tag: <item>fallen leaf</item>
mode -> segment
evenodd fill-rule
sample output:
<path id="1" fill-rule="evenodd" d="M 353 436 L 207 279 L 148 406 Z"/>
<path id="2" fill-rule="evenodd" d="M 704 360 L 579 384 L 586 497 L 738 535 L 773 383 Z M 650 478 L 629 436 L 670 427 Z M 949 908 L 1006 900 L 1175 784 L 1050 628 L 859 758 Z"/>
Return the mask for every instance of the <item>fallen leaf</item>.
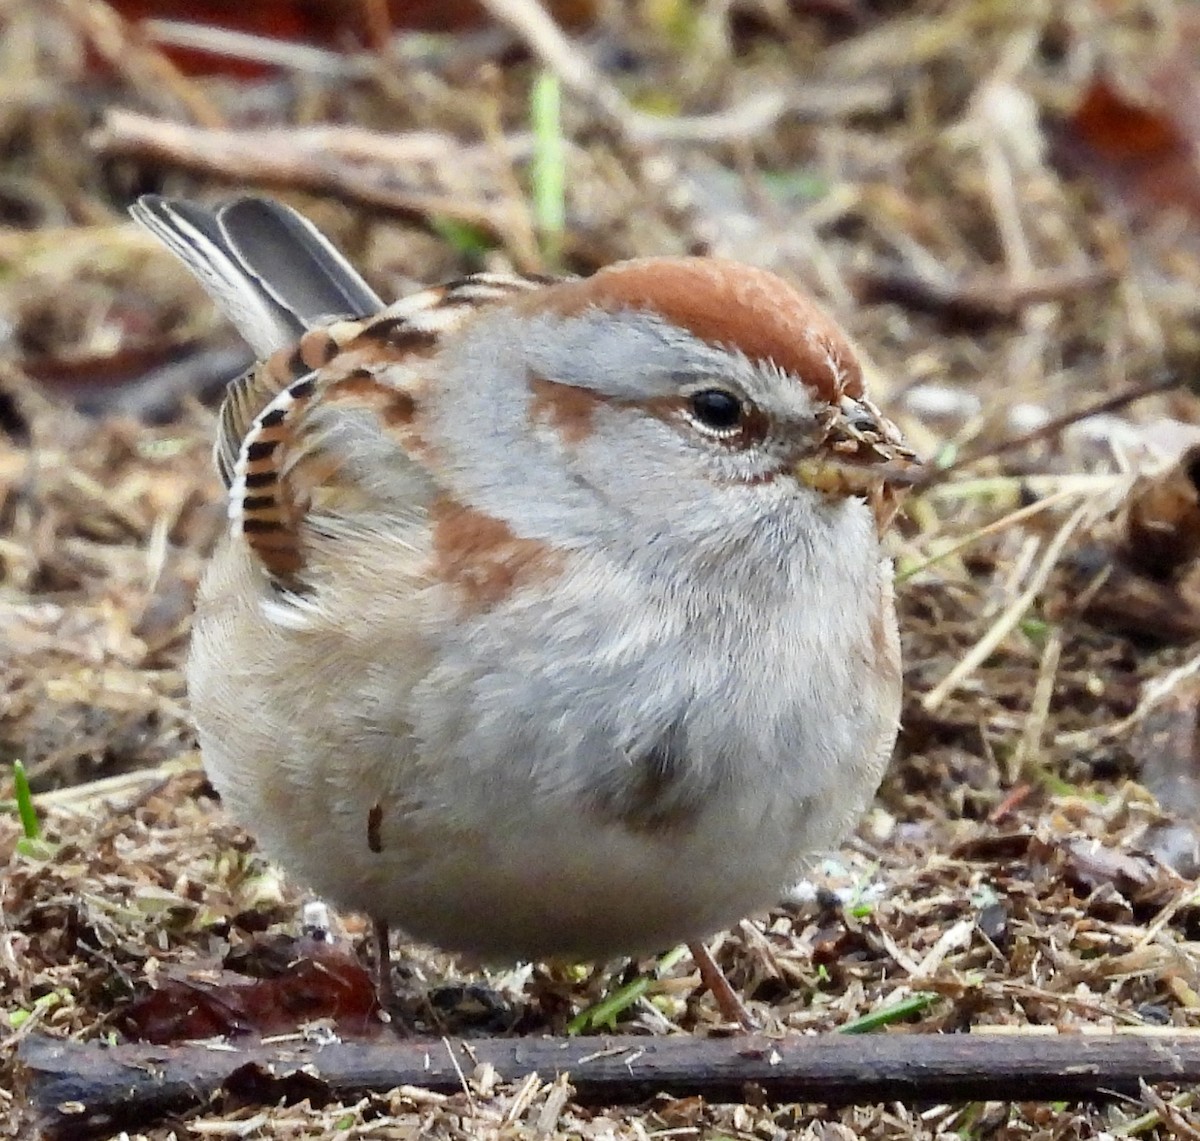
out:
<path id="1" fill-rule="evenodd" d="M 264 1036 L 295 1030 L 305 1024 L 323 1020 L 342 1038 L 373 1037 L 383 1026 L 376 1016 L 376 992 L 370 974 L 345 946 L 311 938 L 274 937 L 261 939 L 217 970 L 165 975 L 150 992 L 130 1003 L 119 1021 L 133 1038 L 161 1045 L 212 1037 Z"/>
<path id="2" fill-rule="evenodd" d="M 1200 221 L 1200 91 L 1190 38 L 1181 31 L 1179 49 L 1162 59 L 1145 81 L 1143 91 L 1135 95 L 1101 71 L 1094 75 L 1073 112 L 1058 130 L 1054 152 L 1060 166 L 1090 178 L 1113 205 L 1123 207 L 1138 218 L 1166 209 L 1178 209 Z"/>
<path id="3" fill-rule="evenodd" d="M 263 0 L 248 4 L 241 0 L 111 0 L 111 6 L 128 21 L 178 21 L 266 38 L 350 50 L 382 48 L 392 32 L 459 33 L 486 26 L 485 10 L 474 0 L 388 0 L 378 7 L 355 0 Z M 246 78 L 258 77 L 271 69 L 252 60 L 231 58 L 197 48 L 163 45 L 162 50 L 186 75 L 226 74 Z M 568 30 L 588 27 L 597 18 L 597 0 L 553 0 L 547 5 L 557 21 Z"/>

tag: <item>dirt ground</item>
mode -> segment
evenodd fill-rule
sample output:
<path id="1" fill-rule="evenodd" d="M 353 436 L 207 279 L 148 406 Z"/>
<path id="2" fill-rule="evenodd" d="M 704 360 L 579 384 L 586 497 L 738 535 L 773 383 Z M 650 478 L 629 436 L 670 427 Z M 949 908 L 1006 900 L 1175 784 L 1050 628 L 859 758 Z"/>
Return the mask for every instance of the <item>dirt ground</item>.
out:
<path id="1" fill-rule="evenodd" d="M 875 397 L 944 473 L 912 499 L 894 540 L 906 675 L 905 725 L 887 780 L 856 838 L 785 905 L 713 941 L 717 959 L 767 1028 L 803 1034 L 884 1012 L 879 1032 L 916 1034 L 996 1027 L 1089 1031 L 1158 1027 L 1200 1030 L 1200 779 L 1195 758 L 1200 698 L 1200 518 L 1194 448 L 1200 439 L 1200 21 L 1188 3 L 800 0 L 669 0 L 552 6 L 574 28 L 564 55 L 514 3 L 512 22 L 380 39 L 386 6 L 345 4 L 336 34 L 234 44 L 243 59 L 218 71 L 164 50 L 177 25 L 138 26 L 97 0 L 9 0 L 0 7 L 0 785 L 0 1134 L 31 1137 L 34 1125 L 14 1082 L 16 1048 L 34 1032 L 102 1041 L 128 1032 L 128 1002 L 169 976 L 214 967 L 262 932 L 297 932 L 302 898 L 224 817 L 198 766 L 181 675 L 193 591 L 224 515 L 210 454 L 215 395 L 246 362 L 235 339 L 173 259 L 125 220 L 133 196 L 153 190 L 210 200 L 248 190 L 273 193 L 306 211 L 359 262 L 385 297 L 480 267 L 590 271 L 617 257 L 706 251 L 765 265 L 814 288 L 860 344 Z M 1200 1112 L 1187 1088 L 1095 1105 L 1038 1102 L 842 1108 L 659 1101 L 631 1109 L 584 1109 L 550 1081 L 435 1097 L 406 1089 L 344 1105 L 217 1106 L 148 1128 L 146 1137 L 626 1137 L 846 1138 L 1198 1136 Z M 416 947 L 406 958 L 415 1009 L 428 1027 L 455 983 L 486 982 L 513 1034 L 555 1032 L 637 971 L 471 973 Z M 710 1034 L 720 1019 L 684 955 L 613 1016 L 622 1032 Z M 531 161 L 547 144 L 529 132 L 529 89 L 537 72 L 561 74 L 565 226 L 557 230 Z M 21 759 L 31 776 L 43 837 L 25 840 L 7 764 Z M 282 0 L 256 35 L 295 29 Z M 1071 424 L 1058 422 L 1107 400 L 1115 407 Z"/>

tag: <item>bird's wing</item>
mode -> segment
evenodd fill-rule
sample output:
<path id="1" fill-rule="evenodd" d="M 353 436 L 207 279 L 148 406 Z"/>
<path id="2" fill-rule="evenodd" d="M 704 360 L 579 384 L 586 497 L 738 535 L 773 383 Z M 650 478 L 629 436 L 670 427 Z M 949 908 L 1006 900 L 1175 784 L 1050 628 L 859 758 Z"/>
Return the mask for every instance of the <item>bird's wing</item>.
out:
<path id="1" fill-rule="evenodd" d="M 222 406 L 214 453 L 228 490 L 232 532 L 244 540 L 273 581 L 291 591 L 303 590 L 307 539 L 315 526 L 327 535 L 367 514 L 387 515 L 393 527 L 419 524 L 436 484 L 425 461 L 421 410 L 436 381 L 435 359 L 443 337 L 452 334 L 482 306 L 543 286 L 551 278 L 477 274 L 408 296 L 387 308 L 344 258 L 312 224 L 290 208 L 266 199 L 242 198 L 211 211 L 184 201 L 146 196 L 132 208 L 133 215 L 183 261 L 262 359 L 229 386 Z"/>

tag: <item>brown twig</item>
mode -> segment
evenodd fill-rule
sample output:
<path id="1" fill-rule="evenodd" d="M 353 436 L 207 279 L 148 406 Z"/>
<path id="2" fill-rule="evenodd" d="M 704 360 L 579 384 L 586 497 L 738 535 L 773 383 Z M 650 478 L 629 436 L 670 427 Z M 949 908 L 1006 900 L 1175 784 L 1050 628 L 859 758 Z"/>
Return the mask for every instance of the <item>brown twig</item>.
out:
<path id="1" fill-rule="evenodd" d="M 67 0 L 62 9 L 85 37 L 89 44 L 130 87 L 153 106 L 165 111 L 179 108 L 196 122 L 210 128 L 225 126 L 225 115 L 199 86 L 188 79 L 170 59 L 151 43 L 137 24 L 121 17 L 110 5 L 99 0 Z"/>
<path id="2" fill-rule="evenodd" d="M 1090 267 L 1082 270 L 1071 269 L 1037 272 L 1021 280 L 981 275 L 965 280 L 953 279 L 937 280 L 903 269 L 877 268 L 857 273 L 852 282 L 857 298 L 862 304 L 896 303 L 910 310 L 929 313 L 949 323 L 974 328 L 1017 322 L 1031 305 L 1066 300 L 1074 296 L 1112 285 L 1115 274 L 1105 267 Z"/>
<path id="3" fill-rule="evenodd" d="M 338 1100 L 407 1085 L 452 1094 L 462 1090 L 462 1078 L 487 1065 L 504 1081 L 518 1081 L 535 1072 L 547 1080 L 567 1072 L 579 1103 L 630 1105 L 660 1094 L 676 1097 L 702 1096 L 711 1101 L 743 1101 L 750 1091 L 767 1100 L 857 1104 L 891 1101 L 924 1102 L 1091 1100 L 1138 1095 L 1141 1082 L 1200 1082 L 1200 1035 L 1176 1034 L 1059 1035 L 1039 1033 L 931 1035 L 894 1033 L 858 1037 L 837 1035 L 732 1038 L 648 1037 L 434 1040 L 256 1046 L 112 1046 L 30 1035 L 18 1052 L 25 1092 L 49 1141 L 76 1141 L 130 1129 L 144 1130 L 163 1115 L 190 1110 L 225 1092 L 262 1105 L 290 1099 Z"/>
<path id="4" fill-rule="evenodd" d="M 139 27 L 148 42 L 159 47 L 189 49 L 220 57 L 346 82 L 367 78 L 372 74 L 377 64 L 366 54 L 353 55 L 308 44 L 240 31 L 214 24 L 180 20 L 150 18 L 140 22 Z"/>
<path id="5" fill-rule="evenodd" d="M 947 467 L 931 471 L 925 478 L 914 485 L 912 491 L 917 494 L 945 481 L 951 474 L 987 458 L 992 458 L 1046 439 L 1053 439 L 1073 424 L 1095 416 L 1111 413 L 1144 398 L 1182 386 L 1187 380 L 1174 368 L 1168 369 L 1154 379 L 1134 386 L 1058 417 L 1027 433 L 992 444 L 983 449 L 965 455 Z"/>
<path id="6" fill-rule="evenodd" d="M 619 89 L 563 31 L 538 0 L 480 0 L 491 16 L 510 30 L 566 88 L 612 126 L 628 144 L 643 146 L 666 142 L 729 142 L 763 134 L 786 115 L 819 120 L 857 113 L 882 111 L 895 99 L 894 90 L 882 82 L 795 85 L 789 88 L 761 91 L 714 114 L 657 116 L 634 107 Z"/>
<path id="7" fill-rule="evenodd" d="M 212 175 L 230 181 L 279 186 L 337 195 L 345 200 L 382 209 L 424 226 L 435 218 L 448 219 L 476 227 L 501 238 L 508 225 L 508 210 L 502 205 L 451 193 L 438 193 L 406 188 L 398 180 L 408 164 L 431 161 L 430 147 L 438 137 L 420 133 L 406 148 L 407 139 L 341 127 L 334 129 L 209 130 L 122 111 L 111 111 L 92 139 L 93 146 L 107 154 L 134 155 Z M 458 164 L 461 154 L 448 139 L 436 157 L 444 164 L 452 152 Z"/>

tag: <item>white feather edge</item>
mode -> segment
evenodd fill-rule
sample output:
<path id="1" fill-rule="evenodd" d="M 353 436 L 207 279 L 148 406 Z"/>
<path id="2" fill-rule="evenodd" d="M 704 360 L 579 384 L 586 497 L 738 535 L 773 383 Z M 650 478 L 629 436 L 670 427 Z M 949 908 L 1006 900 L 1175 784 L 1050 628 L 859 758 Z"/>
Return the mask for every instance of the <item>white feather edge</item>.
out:
<path id="1" fill-rule="evenodd" d="M 158 200 L 155 209 L 139 201 L 130 207 L 131 217 L 159 240 L 188 268 L 225 316 L 230 320 L 260 359 L 295 343 L 298 334 L 295 326 L 280 312 L 277 304 L 263 286 L 230 251 L 224 249 L 163 200 Z"/>

